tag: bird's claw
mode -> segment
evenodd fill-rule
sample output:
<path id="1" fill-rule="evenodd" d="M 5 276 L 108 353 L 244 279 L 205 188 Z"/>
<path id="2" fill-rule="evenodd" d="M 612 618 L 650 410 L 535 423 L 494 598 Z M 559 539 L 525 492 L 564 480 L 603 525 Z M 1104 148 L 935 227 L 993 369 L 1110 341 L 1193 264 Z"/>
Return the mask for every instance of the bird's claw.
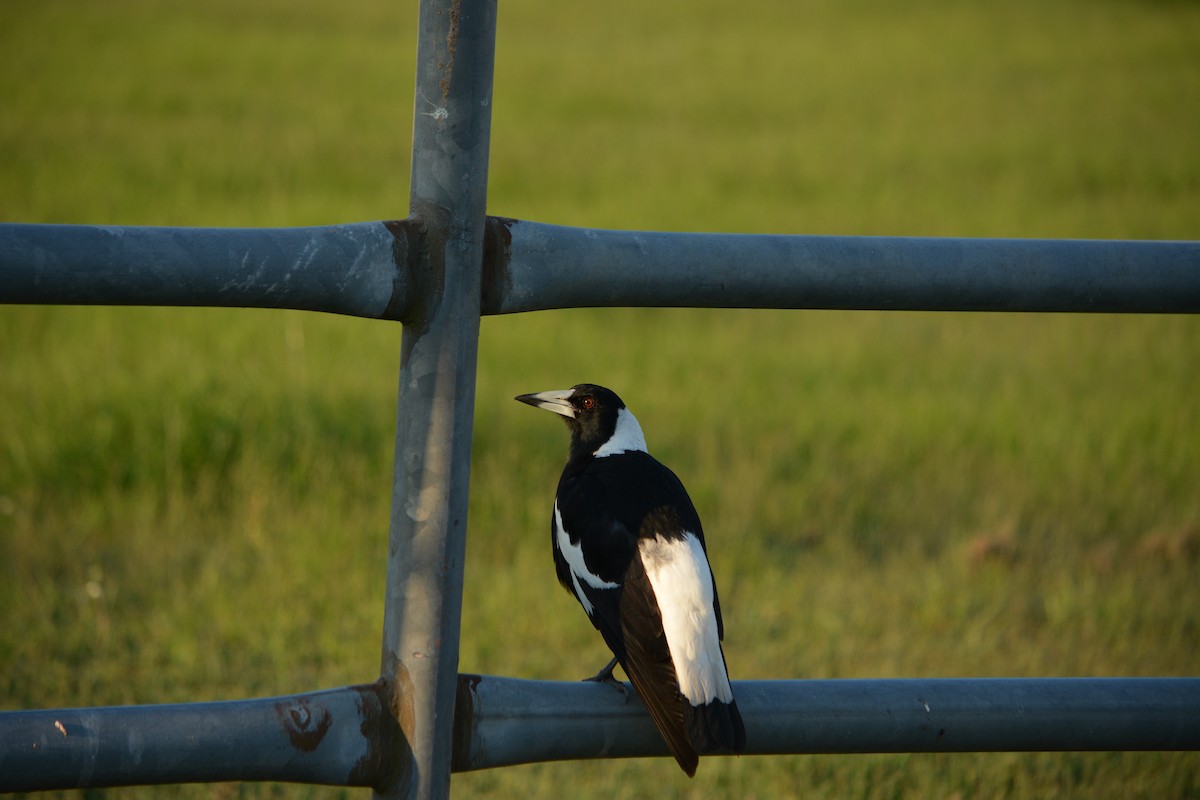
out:
<path id="1" fill-rule="evenodd" d="M 593 676 L 584 679 L 585 681 L 596 682 L 615 682 L 613 671 L 618 663 L 618 660 L 615 656 L 609 663 Z"/>
<path id="2" fill-rule="evenodd" d="M 627 703 L 629 699 L 629 692 L 626 685 L 614 677 L 613 670 L 619 661 L 615 658 L 593 676 L 584 679 L 585 682 L 593 682 L 606 684 L 618 689 L 624 696 Z"/>

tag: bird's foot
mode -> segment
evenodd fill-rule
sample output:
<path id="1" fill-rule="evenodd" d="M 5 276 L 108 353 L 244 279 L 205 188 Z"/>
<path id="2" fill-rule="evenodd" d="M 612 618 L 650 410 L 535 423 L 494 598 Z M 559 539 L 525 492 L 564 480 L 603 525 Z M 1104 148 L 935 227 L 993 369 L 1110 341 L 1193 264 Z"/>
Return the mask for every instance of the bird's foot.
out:
<path id="1" fill-rule="evenodd" d="M 589 682 L 601 682 L 608 683 L 615 682 L 613 671 L 618 663 L 618 660 L 615 656 L 609 663 L 593 676 L 583 679 Z"/>
<path id="2" fill-rule="evenodd" d="M 629 695 L 628 689 L 624 683 L 616 679 L 613 674 L 613 670 L 619 661 L 614 657 L 606 666 L 593 676 L 584 679 L 585 682 L 592 682 L 603 683 L 612 686 L 621 692 L 628 703 Z"/>

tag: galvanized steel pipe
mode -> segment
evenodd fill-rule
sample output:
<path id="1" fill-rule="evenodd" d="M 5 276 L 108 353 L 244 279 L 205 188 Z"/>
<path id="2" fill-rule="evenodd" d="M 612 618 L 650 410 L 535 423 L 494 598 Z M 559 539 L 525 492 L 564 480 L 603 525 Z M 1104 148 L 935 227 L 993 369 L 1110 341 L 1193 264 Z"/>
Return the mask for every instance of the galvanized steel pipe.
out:
<path id="1" fill-rule="evenodd" d="M 561 308 L 623 306 L 1182 313 L 1200 313 L 1200 242 L 935 238 L 687 233 L 585 229 L 490 217 L 484 253 L 481 311 L 486 315 Z M 413 294 L 423 232 L 417 220 L 406 220 L 305 228 L 227 229 L 0 224 L 0 302 L 287 308 L 330 312 L 370 318 L 403 319 Z"/>
<path id="2" fill-rule="evenodd" d="M 422 229 L 402 338 L 381 670 L 393 712 L 403 732 L 405 749 L 395 753 L 391 771 L 378 793 L 385 798 L 448 798 L 460 628 L 480 309 L 481 265 L 483 257 L 497 0 L 422 0 L 420 6 L 410 208 Z"/>
<path id="3" fill-rule="evenodd" d="M 747 755 L 825 753 L 1023 751 L 1200 750 L 1200 678 L 1111 678 L 979 679 L 931 679 L 734 681 L 734 692 L 747 726 Z M 464 771 L 552 760 L 668 755 L 666 747 L 632 688 L 626 697 L 610 686 L 587 682 L 567 683 L 467 675 L 460 676 L 455 749 L 455 770 Z"/>
<path id="4" fill-rule="evenodd" d="M 242 780 L 302 782 L 333 785 L 372 786 L 380 781 L 385 763 L 400 744 L 394 721 L 386 710 L 381 683 L 297 695 L 237 701 L 159 705 L 0 712 L 0 792 Z"/>
<path id="5" fill-rule="evenodd" d="M 408 220 L 296 228 L 204 228 L 18 224 L 0 224 L 0 303 L 241 307 L 282 308 L 321 311 L 373 318 L 400 319 L 404 314 L 409 295 L 410 270 L 408 263 L 413 226 Z"/>
<path id="6" fill-rule="evenodd" d="M 747 724 L 748 756 L 809 753 L 1200 750 L 1200 678 L 923 679 L 736 681 L 733 686 Z M 390 778 L 397 754 L 408 750 L 390 710 L 382 682 L 303 695 L 216 703 L 2 712 L 0 716 L 0 792 L 231 780 L 270 780 L 378 787 Z M 555 682 L 459 674 L 453 720 L 453 770 L 466 771 L 553 760 L 666 756 L 668 751 L 634 692 L 589 682 Z"/>
<path id="7" fill-rule="evenodd" d="M 1200 312 L 1200 242 L 932 238 L 686 233 L 605 230 L 567 227 L 492 217 L 489 229 L 489 260 L 485 267 L 483 313 L 494 314 L 576 307 L 639 306 L 918 310 L 948 311 Z"/>

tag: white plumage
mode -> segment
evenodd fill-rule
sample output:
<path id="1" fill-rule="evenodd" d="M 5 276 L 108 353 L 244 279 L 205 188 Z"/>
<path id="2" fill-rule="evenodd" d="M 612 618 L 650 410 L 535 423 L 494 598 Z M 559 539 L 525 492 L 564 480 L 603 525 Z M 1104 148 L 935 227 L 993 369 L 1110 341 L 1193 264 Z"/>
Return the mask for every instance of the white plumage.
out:
<path id="1" fill-rule="evenodd" d="M 612 437 L 593 453 L 594 457 L 600 458 L 631 451 L 642 452 L 647 452 L 647 446 L 641 426 L 632 413 L 627 409 L 621 408 L 617 414 L 616 427 Z"/>
<path id="2" fill-rule="evenodd" d="M 639 554 L 656 597 L 666 638 L 682 694 L 695 706 L 715 700 L 730 702 L 733 696 L 720 646 L 714 604 L 712 575 L 703 549 L 697 537 L 689 532 L 681 539 L 648 538 L 638 541 Z"/>

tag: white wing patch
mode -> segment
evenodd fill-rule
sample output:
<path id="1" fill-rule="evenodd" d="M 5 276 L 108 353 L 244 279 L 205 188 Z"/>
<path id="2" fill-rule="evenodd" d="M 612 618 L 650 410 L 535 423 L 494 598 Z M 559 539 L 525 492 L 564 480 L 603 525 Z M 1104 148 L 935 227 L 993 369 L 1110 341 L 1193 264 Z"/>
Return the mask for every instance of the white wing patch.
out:
<path id="1" fill-rule="evenodd" d="M 571 575 L 574 591 L 589 617 L 593 611 L 593 606 L 582 589 L 580 580 L 597 589 L 616 589 L 620 584 L 606 581 L 588 571 L 581 546 L 572 542 L 562 523 L 562 517 L 556 503 L 554 509 L 555 536 L 556 546 L 567 562 Z"/>
<path id="2" fill-rule="evenodd" d="M 634 415 L 627 409 L 623 408 L 618 411 L 616 425 L 613 435 L 599 448 L 592 455 L 599 458 L 631 451 L 647 452 L 647 447 L 643 432 L 640 425 Z"/>
<path id="3" fill-rule="evenodd" d="M 639 554 L 658 603 L 666 638 L 682 693 L 693 706 L 717 700 L 731 703 L 733 696 L 720 647 L 714 604 L 713 578 L 701 544 L 695 535 L 687 532 L 683 539 L 641 539 L 638 544 Z"/>

